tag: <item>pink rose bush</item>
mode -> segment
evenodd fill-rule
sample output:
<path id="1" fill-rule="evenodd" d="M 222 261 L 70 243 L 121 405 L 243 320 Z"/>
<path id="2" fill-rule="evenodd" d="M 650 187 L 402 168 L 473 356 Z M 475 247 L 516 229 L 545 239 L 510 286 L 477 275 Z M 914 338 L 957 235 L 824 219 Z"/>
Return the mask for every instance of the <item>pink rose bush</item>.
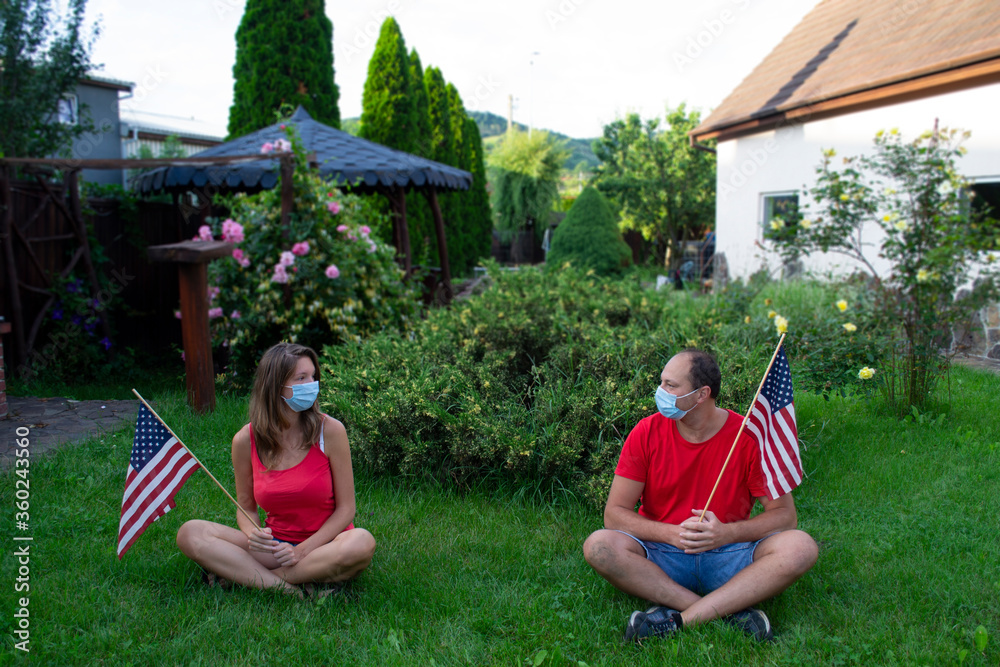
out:
<path id="1" fill-rule="evenodd" d="M 231 219 L 227 219 L 222 224 L 222 235 L 223 241 L 230 242 L 236 244 L 242 243 L 245 240 L 243 226 Z"/>
<path id="2" fill-rule="evenodd" d="M 280 340 L 299 342 L 319 350 L 325 345 L 353 341 L 386 329 L 405 330 L 414 319 L 419 302 L 413 285 L 404 282 L 392 247 L 382 242 L 378 231 L 389 227 L 389 222 L 369 200 L 331 188 L 309 165 L 293 125 L 286 128 L 288 139 L 275 141 L 262 147 L 262 152 L 293 151 L 296 160 L 293 175 L 294 208 L 287 222 L 282 221 L 280 188 L 232 197 L 228 217 L 211 224 L 206 233 L 238 246 L 230 254 L 207 265 L 212 293 L 210 327 L 216 349 L 226 365 L 227 381 L 242 382 L 252 379 L 259 351 Z M 236 370 L 236 380 L 228 370 Z"/>

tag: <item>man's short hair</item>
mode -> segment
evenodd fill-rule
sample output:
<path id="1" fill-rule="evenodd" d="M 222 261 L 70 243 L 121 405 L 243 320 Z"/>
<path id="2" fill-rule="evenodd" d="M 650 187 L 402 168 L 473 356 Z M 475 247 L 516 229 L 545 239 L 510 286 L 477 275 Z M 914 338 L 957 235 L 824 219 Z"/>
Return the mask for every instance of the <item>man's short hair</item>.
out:
<path id="1" fill-rule="evenodd" d="M 721 372 L 715 358 L 710 354 L 697 348 L 687 348 L 678 353 L 687 355 L 691 363 L 689 379 L 695 389 L 707 385 L 710 389 L 710 395 L 713 399 L 718 397 L 721 386 Z"/>

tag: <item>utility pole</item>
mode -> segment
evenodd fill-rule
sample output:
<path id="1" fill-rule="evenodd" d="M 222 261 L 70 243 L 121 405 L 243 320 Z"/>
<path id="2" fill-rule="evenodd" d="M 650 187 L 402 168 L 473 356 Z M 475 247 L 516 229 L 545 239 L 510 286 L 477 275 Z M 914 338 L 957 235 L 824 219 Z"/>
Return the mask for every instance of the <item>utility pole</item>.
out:
<path id="1" fill-rule="evenodd" d="M 508 98 L 508 120 L 507 133 L 510 134 L 513 130 L 513 95 L 509 93 Z"/>

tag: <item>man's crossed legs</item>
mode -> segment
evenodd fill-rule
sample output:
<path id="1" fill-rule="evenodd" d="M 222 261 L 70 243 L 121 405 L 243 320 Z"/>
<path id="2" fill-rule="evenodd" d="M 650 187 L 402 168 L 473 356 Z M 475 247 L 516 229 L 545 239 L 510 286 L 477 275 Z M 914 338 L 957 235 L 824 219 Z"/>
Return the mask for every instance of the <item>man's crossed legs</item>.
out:
<path id="1" fill-rule="evenodd" d="M 594 532 L 584 543 L 584 554 L 588 563 L 615 587 L 634 596 L 651 601 L 655 606 L 645 612 L 633 612 L 626 630 L 626 639 L 637 640 L 646 636 L 669 634 L 686 625 L 695 625 L 719 618 L 725 619 L 763 640 L 771 637 L 770 623 L 762 611 L 751 609 L 753 605 L 781 593 L 812 567 L 818 556 L 817 543 L 806 533 L 797 529 L 774 533 L 757 542 L 733 544 L 700 554 L 688 554 L 668 544 L 643 542 L 626 533 L 604 529 Z"/>

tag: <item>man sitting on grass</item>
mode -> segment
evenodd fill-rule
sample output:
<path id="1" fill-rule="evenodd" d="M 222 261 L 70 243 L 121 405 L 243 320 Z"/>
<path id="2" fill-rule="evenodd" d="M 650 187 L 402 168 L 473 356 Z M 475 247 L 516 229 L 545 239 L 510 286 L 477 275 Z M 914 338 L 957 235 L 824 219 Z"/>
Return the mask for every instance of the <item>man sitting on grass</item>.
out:
<path id="1" fill-rule="evenodd" d="M 688 348 L 671 358 L 661 373 L 661 386 L 655 391 L 658 413 L 644 419 L 631 431 L 622 449 L 604 513 L 605 529 L 592 533 L 582 546 L 587 562 L 616 588 L 656 605 L 630 615 L 624 634 L 627 641 L 675 633 L 685 627 L 721 618 L 763 641 L 773 638 L 767 615 L 751 606 L 779 594 L 811 568 L 817 559 L 818 547 L 807 533 L 796 529 L 797 515 L 790 492 L 773 500 L 768 496 L 757 443 L 747 432 L 742 433 L 703 521 L 698 520 L 740 427 L 743 416 L 716 406 L 722 376 L 714 358 L 702 351 Z M 755 500 L 761 502 L 763 511 L 750 519 Z"/>

